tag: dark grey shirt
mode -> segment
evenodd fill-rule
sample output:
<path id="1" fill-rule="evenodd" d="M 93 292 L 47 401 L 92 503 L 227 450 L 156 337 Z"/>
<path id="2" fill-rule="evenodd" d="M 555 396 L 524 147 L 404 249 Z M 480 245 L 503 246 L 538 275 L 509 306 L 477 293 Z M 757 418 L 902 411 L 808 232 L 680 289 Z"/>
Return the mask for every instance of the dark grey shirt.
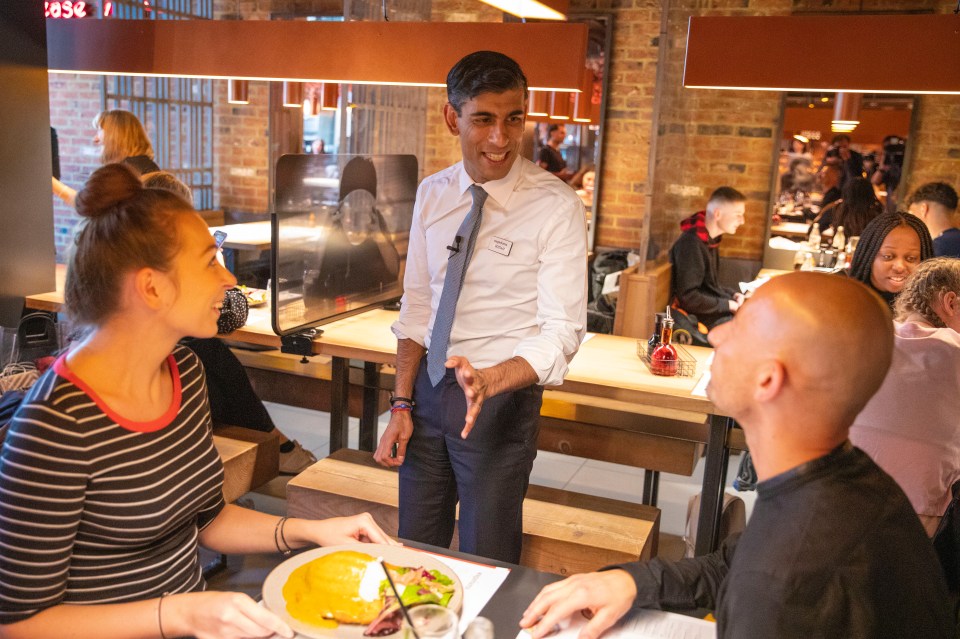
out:
<path id="1" fill-rule="evenodd" d="M 953 637 L 946 585 L 930 542 L 902 490 L 867 455 L 847 442 L 827 455 L 757 485 L 758 497 L 748 528 L 738 537 L 732 537 L 715 554 L 677 562 L 655 561 L 618 566 L 633 574 L 638 588 L 637 607 L 703 607 L 717 610 L 718 637 L 766 638 L 803 637 Z"/>

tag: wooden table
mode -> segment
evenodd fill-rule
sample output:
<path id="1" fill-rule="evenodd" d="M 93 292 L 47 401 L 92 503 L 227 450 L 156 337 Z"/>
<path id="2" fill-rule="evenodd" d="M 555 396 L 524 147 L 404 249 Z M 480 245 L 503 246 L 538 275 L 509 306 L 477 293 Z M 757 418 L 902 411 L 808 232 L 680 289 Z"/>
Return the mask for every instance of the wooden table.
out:
<path id="1" fill-rule="evenodd" d="M 254 222 L 233 224 L 210 227 L 211 234 L 217 231 L 224 231 L 227 235 L 222 247 L 227 249 L 242 250 L 266 250 L 271 248 L 271 222 L 269 220 Z"/>
<path id="2" fill-rule="evenodd" d="M 795 238 L 806 238 L 810 230 L 810 223 L 785 222 L 771 226 L 771 236 L 779 236 Z"/>
<path id="3" fill-rule="evenodd" d="M 698 361 L 696 376 L 690 378 L 653 376 L 637 356 L 635 338 L 598 334 L 585 341 L 570 366 L 569 373 L 559 390 L 572 393 L 649 406 L 672 412 L 677 419 L 693 416 L 709 416 L 709 425 L 702 440 L 707 444 L 699 527 L 696 546 L 698 555 L 714 549 L 718 546 L 719 519 L 729 454 L 728 434 L 734 425 L 732 420 L 720 414 L 706 397 L 692 394 L 693 389 L 707 367 L 706 361 L 712 351 L 702 347 L 685 347 Z M 348 446 L 348 419 L 349 359 L 365 361 L 364 387 L 377 389 L 378 364 L 396 364 L 396 339 L 389 327 L 398 317 L 398 312 L 377 309 L 320 326 L 323 332 L 312 343 L 312 354 L 330 356 L 332 368 L 330 438 L 330 452 Z M 241 342 L 280 348 L 280 337 L 272 331 L 269 308 L 255 308 L 250 310 L 247 325 L 224 337 Z M 376 393 L 371 391 L 369 409 L 366 393 L 360 427 L 360 449 L 370 451 L 375 449 L 377 432 Z M 62 303 L 62 293 L 56 292 L 26 297 L 26 306 L 40 310 L 57 311 Z"/>

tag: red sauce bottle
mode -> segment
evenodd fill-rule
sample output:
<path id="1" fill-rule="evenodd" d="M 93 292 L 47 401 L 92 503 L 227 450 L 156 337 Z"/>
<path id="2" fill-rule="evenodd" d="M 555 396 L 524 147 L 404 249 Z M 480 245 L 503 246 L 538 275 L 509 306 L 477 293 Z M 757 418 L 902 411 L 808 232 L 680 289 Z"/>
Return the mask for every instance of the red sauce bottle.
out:
<path id="1" fill-rule="evenodd" d="M 653 352 L 651 356 L 651 372 L 656 375 L 663 376 L 675 376 L 677 372 L 678 360 L 677 352 L 671 343 L 674 324 L 674 320 L 670 317 L 668 308 L 667 316 L 662 319 L 660 343 Z"/>

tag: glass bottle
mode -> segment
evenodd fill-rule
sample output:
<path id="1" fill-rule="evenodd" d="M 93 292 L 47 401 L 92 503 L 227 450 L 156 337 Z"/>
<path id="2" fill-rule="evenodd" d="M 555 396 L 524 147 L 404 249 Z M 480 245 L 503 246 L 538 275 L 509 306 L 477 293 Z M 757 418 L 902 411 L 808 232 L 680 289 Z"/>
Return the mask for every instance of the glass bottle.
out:
<path id="1" fill-rule="evenodd" d="M 662 328 L 662 321 L 666 314 L 664 313 L 655 313 L 655 325 L 653 334 L 647 343 L 647 356 L 652 357 L 653 352 L 660 343 L 660 340 Z"/>
<path id="2" fill-rule="evenodd" d="M 844 250 L 846 246 L 846 240 L 844 232 L 843 226 L 838 226 L 836 233 L 833 240 L 833 247 L 839 250 Z"/>
<path id="3" fill-rule="evenodd" d="M 810 246 L 814 249 L 818 249 L 820 245 L 821 241 L 821 235 L 818 223 L 813 223 L 813 227 L 811 232 L 809 236 L 809 240 Z"/>
<path id="4" fill-rule="evenodd" d="M 660 344 L 656 348 L 651 356 L 651 372 L 656 375 L 663 376 L 673 376 L 677 374 L 678 357 L 677 352 L 672 343 L 672 337 L 674 321 L 670 315 L 668 308 L 665 316 L 662 321 L 661 326 Z"/>

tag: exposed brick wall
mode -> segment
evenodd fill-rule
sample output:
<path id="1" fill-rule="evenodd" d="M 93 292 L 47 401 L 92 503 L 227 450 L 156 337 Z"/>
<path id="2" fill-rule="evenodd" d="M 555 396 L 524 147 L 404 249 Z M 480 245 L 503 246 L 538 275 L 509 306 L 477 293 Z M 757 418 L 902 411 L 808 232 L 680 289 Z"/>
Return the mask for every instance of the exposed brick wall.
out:
<path id="1" fill-rule="evenodd" d="M 269 209 L 269 82 L 262 81 L 249 83 L 249 105 L 236 105 L 227 103 L 228 81 L 214 81 L 214 180 L 215 206 L 227 212 L 266 213 Z"/>
<path id="2" fill-rule="evenodd" d="M 918 98 L 917 117 L 920 125 L 918 133 L 909 141 L 911 158 L 904 191 L 904 197 L 922 184 L 932 181 L 944 181 L 951 184 L 956 188 L 960 188 L 960 96 L 926 95 Z"/>
<path id="3" fill-rule="evenodd" d="M 48 81 L 50 100 L 51 125 L 57 130 L 61 172 L 61 179 L 66 185 L 79 190 L 92 172 L 100 166 L 100 150 L 92 141 L 95 134 L 91 121 L 101 111 L 101 76 L 66 74 L 51 74 Z M 54 203 L 54 223 L 55 245 L 59 262 L 63 260 L 64 252 L 73 230 L 79 219 L 74 209 L 65 205 L 59 198 L 52 196 Z"/>
<path id="4" fill-rule="evenodd" d="M 727 185 L 742 191 L 748 199 L 746 222 L 736 235 L 724 240 L 721 250 L 723 256 L 761 259 L 772 173 L 775 169 L 773 156 L 780 113 L 781 93 L 683 89 L 682 80 L 688 21 L 692 15 L 777 15 L 789 13 L 793 4 L 790 0 L 745 0 L 741 2 L 716 1 L 670 4 L 664 71 L 656 153 L 656 171 L 652 193 L 654 212 L 650 220 L 650 244 L 662 260 L 679 233 L 679 221 L 693 212 L 704 208 L 706 199 L 715 187 Z"/>

